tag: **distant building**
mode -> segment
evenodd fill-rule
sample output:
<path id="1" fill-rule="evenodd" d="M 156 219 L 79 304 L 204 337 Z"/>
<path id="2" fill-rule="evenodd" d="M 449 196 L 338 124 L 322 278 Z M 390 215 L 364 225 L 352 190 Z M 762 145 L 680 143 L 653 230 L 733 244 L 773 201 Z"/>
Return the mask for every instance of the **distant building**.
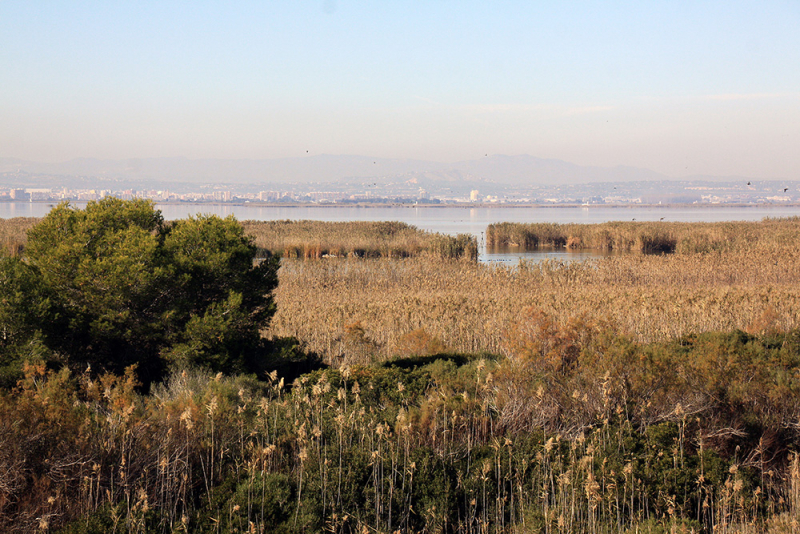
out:
<path id="1" fill-rule="evenodd" d="M 52 195 L 51 189 L 27 189 L 26 192 L 28 193 L 30 201 L 39 201 L 50 200 Z"/>
<path id="2" fill-rule="evenodd" d="M 475 202 L 479 200 L 480 199 L 480 195 L 478 190 L 472 190 L 470 193 L 470 201 Z"/>
<path id="3" fill-rule="evenodd" d="M 30 195 L 23 189 L 10 189 L 10 196 L 12 200 L 26 201 L 30 200 Z"/>
<path id="4" fill-rule="evenodd" d="M 259 201 L 276 201 L 281 197 L 281 193 L 278 191 L 261 191 L 258 196 Z"/>
<path id="5" fill-rule="evenodd" d="M 308 195 L 313 201 L 320 202 L 334 202 L 342 199 L 346 196 L 344 194 L 339 192 L 321 191 L 309 192 Z"/>
<path id="6" fill-rule="evenodd" d="M 214 191 L 212 195 L 212 200 L 217 201 L 228 202 L 232 200 L 232 195 L 231 191 L 227 190 L 228 191 Z"/>

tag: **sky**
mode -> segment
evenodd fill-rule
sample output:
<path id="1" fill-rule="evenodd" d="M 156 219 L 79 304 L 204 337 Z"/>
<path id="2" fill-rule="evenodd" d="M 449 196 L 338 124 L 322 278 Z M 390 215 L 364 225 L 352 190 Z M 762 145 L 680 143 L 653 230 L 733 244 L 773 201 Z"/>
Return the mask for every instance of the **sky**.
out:
<path id="1" fill-rule="evenodd" d="M 203 2 L 0 0 L 0 155 L 47 163 L 82 157 L 110 159 L 161 157 L 268 159 L 323 154 L 346 154 L 453 162 L 494 154 L 526 154 L 584 165 L 645 167 L 674 177 L 705 174 L 800 180 L 800 1 L 584 1 L 580 2 L 435 0 L 373 1 L 321 0 Z"/>

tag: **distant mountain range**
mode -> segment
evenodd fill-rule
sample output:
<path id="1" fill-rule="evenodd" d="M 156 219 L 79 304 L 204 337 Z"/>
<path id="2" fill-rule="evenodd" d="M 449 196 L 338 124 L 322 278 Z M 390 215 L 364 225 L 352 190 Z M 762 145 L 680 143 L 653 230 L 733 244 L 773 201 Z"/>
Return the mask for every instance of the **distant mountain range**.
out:
<path id="1" fill-rule="evenodd" d="M 556 159 L 544 159 L 526 155 L 489 155 L 479 159 L 450 163 L 408 159 L 391 159 L 344 155 L 312 155 L 304 157 L 261 160 L 233 159 L 148 158 L 120 160 L 108 160 L 84 158 L 58 163 L 40 163 L 11 158 L 0 158 L 0 173 L 21 173 L 40 175 L 94 178 L 118 182 L 137 181 L 149 181 L 202 184 L 207 183 L 252 184 L 299 184 L 345 182 L 356 180 L 371 180 L 385 182 L 416 180 L 427 183 L 436 182 L 465 183 L 485 182 L 514 186 L 546 186 L 580 184 L 595 182 L 646 182 L 676 179 L 648 169 L 624 166 L 609 167 L 582 166 Z M 743 177 L 693 176 L 680 179 L 687 180 L 735 181 L 748 179 Z"/>

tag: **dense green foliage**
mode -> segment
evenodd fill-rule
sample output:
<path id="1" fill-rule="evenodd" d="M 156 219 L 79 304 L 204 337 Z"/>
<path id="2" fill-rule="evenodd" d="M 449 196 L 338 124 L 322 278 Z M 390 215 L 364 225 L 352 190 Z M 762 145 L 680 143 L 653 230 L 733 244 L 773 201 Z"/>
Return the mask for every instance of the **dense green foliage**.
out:
<path id="1" fill-rule="evenodd" d="M 254 264 L 256 248 L 235 219 L 203 216 L 167 223 L 149 201 L 126 201 L 111 198 L 89 203 L 84 211 L 61 203 L 30 230 L 23 254 L 0 258 L 0 326 L 4 333 L 0 348 L 4 365 L 13 368 L 22 356 L 36 350 L 38 357 L 118 372 L 135 363 L 147 381 L 157 378 L 170 363 L 193 364 L 221 371 L 244 370 L 247 356 L 259 347 L 260 332 L 274 311 L 270 293 L 277 283 L 277 262 L 270 260 Z"/>

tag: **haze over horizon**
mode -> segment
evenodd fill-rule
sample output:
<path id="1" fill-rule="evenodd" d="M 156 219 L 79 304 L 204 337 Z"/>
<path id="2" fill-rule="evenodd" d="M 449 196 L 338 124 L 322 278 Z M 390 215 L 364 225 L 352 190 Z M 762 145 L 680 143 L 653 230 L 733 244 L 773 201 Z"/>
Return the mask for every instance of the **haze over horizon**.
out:
<path id="1" fill-rule="evenodd" d="M 455 163 L 497 154 L 523 154 L 590 167 L 631 166 L 672 177 L 707 175 L 798 180 L 800 172 L 800 4 L 790 1 L 674 3 L 573 2 L 555 5 L 521 3 L 431 2 L 378 3 L 325 0 L 270 4 L 246 1 L 230 4 L 158 2 L 132 3 L 58 3 L 0 2 L 0 157 L 54 163 L 80 158 L 119 160 L 184 157 L 190 159 L 267 160 L 341 154 Z"/>

